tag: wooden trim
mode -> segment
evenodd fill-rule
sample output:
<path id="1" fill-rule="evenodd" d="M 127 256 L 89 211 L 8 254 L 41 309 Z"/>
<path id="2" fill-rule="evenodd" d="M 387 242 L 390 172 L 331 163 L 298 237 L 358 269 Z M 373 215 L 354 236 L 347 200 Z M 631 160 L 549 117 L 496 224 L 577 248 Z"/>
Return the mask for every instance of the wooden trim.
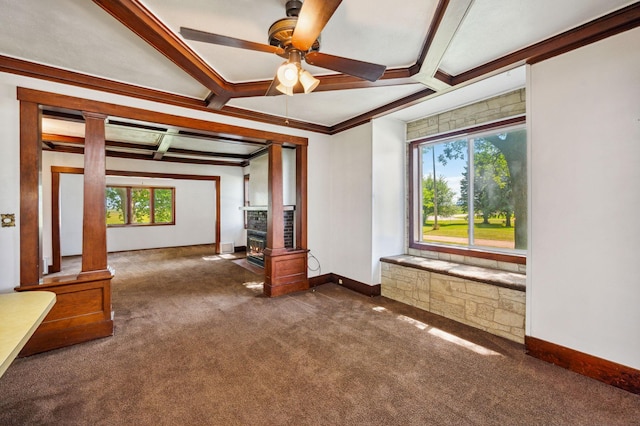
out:
<path id="1" fill-rule="evenodd" d="M 214 112 L 207 106 L 215 97 L 206 101 L 126 84 L 3 56 L 0 56 L 0 71 L 6 72 L 128 96 L 203 111 L 265 123 L 332 135 L 364 123 L 372 119 L 390 112 L 399 107 L 412 105 L 416 100 L 408 98 L 389 104 L 333 126 L 326 126 L 290 119 L 287 125 L 283 117 L 226 106 Z M 450 76 L 440 70 L 436 72 L 435 77 L 449 85 L 454 86 L 490 73 L 525 62 L 534 63 L 555 56 L 636 27 L 640 24 L 640 5 L 636 3 L 564 33 L 477 67 L 456 76 Z M 318 76 L 322 83 L 316 90 L 340 90 L 361 87 L 369 87 L 412 83 L 410 76 L 414 75 L 420 67 L 418 63 L 405 69 L 387 70 L 381 79 L 373 84 L 368 84 L 343 75 Z M 254 82 L 233 84 L 222 81 L 225 92 L 216 94 L 220 97 L 228 96 L 233 97 L 254 96 L 265 93 L 270 81 Z M 122 13 L 131 15 L 140 27 L 148 38 L 155 32 L 144 24 L 146 20 L 155 20 L 150 16 L 144 17 L 136 16 L 136 6 L 129 0 Z M 109 7 L 112 3 L 105 0 L 95 0 Z M 428 48 L 426 39 L 423 49 Z M 422 50 L 419 59 L 424 55 Z"/>
<path id="2" fill-rule="evenodd" d="M 53 93 L 30 89 L 18 86 L 17 92 L 18 100 L 50 106 L 97 113 L 149 122 L 158 123 L 204 131 L 226 134 L 231 134 L 261 140 L 298 145 L 305 145 L 309 142 L 307 138 L 220 123 L 137 108 Z"/>
<path id="3" fill-rule="evenodd" d="M 38 285 L 42 274 L 41 264 L 42 254 L 42 246 L 39 219 L 41 215 L 41 206 L 39 194 L 39 190 L 41 183 L 41 146 L 40 139 L 41 127 L 40 110 L 36 102 L 20 101 L 20 108 L 20 286 L 25 287 Z"/>
<path id="4" fill-rule="evenodd" d="M 216 239 L 215 245 L 216 249 L 216 253 L 220 253 L 221 205 L 220 187 L 221 189 L 220 176 L 215 176 L 184 174 L 177 174 L 114 170 L 106 170 L 105 175 L 110 176 L 137 177 L 148 178 L 176 179 L 189 180 L 214 181 L 214 187 L 216 191 L 216 221 L 215 225 Z M 53 266 L 58 265 L 57 270 L 51 269 L 51 272 L 59 272 L 61 268 L 60 231 L 60 204 L 52 202 L 52 255 Z M 51 166 L 51 170 L 52 182 L 57 181 L 57 186 L 52 185 L 52 200 L 56 199 L 59 200 L 60 193 L 59 178 L 59 173 L 78 174 L 84 174 L 84 168 L 57 166 Z M 175 203 L 175 193 L 172 201 Z M 175 204 L 173 210 L 175 214 Z"/>
<path id="5" fill-rule="evenodd" d="M 60 174 L 51 172 L 51 206 L 52 250 L 52 263 L 49 267 L 49 273 L 61 272 L 61 258 L 60 235 L 60 230 L 61 226 L 60 221 Z"/>
<path id="6" fill-rule="evenodd" d="M 245 161 L 240 162 L 236 162 L 217 160 L 198 159 L 190 158 L 183 158 L 167 156 L 163 156 L 162 160 L 154 160 L 152 155 L 131 153 L 107 150 L 105 155 L 108 157 L 133 159 L 137 160 L 187 164 L 200 164 L 213 166 L 242 167 L 246 166 Z M 46 149 L 46 151 L 84 155 L 84 147 L 58 146 L 53 149 Z"/>
<path id="7" fill-rule="evenodd" d="M 636 369 L 552 343 L 530 336 L 525 336 L 525 345 L 526 353 L 531 356 L 583 375 L 622 389 L 635 394 L 640 394 L 640 370 Z"/>
<path id="8" fill-rule="evenodd" d="M 296 190 L 295 233 L 295 247 L 301 249 L 307 249 L 307 179 L 307 146 L 298 146 L 296 150 Z"/>
<path id="9" fill-rule="evenodd" d="M 216 207 L 215 230 L 216 235 L 215 248 L 215 253 L 218 254 L 220 253 L 220 248 L 221 238 L 220 234 L 221 230 L 221 219 L 220 221 L 221 213 L 221 198 L 220 194 L 221 188 L 221 181 L 219 176 L 218 179 L 214 179 L 214 184 L 216 193 L 216 197 L 215 201 Z M 175 197 L 174 200 L 175 203 Z"/>
<path id="10" fill-rule="evenodd" d="M 144 40 L 183 70 L 214 93 L 225 98 L 225 102 L 229 99 L 226 95 L 229 90 L 227 82 L 184 43 L 181 38 L 176 35 L 139 2 L 135 0 L 121 0 L 117 1 L 107 0 L 94 0 L 94 2 Z"/>
<path id="11" fill-rule="evenodd" d="M 373 119 L 393 112 L 419 102 L 436 92 L 429 88 L 425 88 L 425 89 L 390 103 L 377 108 L 333 126 L 330 134 L 335 134 L 366 123 Z"/>
<path id="12" fill-rule="evenodd" d="M 640 3 L 636 3 L 550 38 L 490 62 L 453 77 L 453 84 L 457 85 L 481 76 L 519 63 L 535 63 L 584 46 L 594 42 L 631 29 L 640 25 Z"/>
<path id="13" fill-rule="evenodd" d="M 335 281 L 332 273 L 326 273 L 328 274 L 324 274 L 312 277 L 309 278 L 309 284 L 310 288 L 314 288 L 321 285 L 329 283 L 334 283 Z"/>
<path id="14" fill-rule="evenodd" d="M 381 284 L 369 285 L 346 277 L 336 274 L 332 274 L 332 281 L 337 284 L 344 287 L 369 297 L 381 296 Z"/>
<path id="15" fill-rule="evenodd" d="M 414 140 L 410 143 L 408 149 L 409 183 L 409 247 L 418 250 L 425 250 L 493 260 L 518 264 L 526 264 L 526 255 L 521 255 L 513 253 L 503 253 L 492 251 L 489 249 L 480 249 L 469 247 L 459 247 L 420 242 L 414 240 L 415 232 L 415 224 L 417 219 L 415 215 L 415 199 L 414 195 L 416 190 L 415 174 L 416 151 L 421 143 L 439 140 L 509 126 L 522 124 L 526 122 L 526 117 L 522 115 L 498 121 L 430 136 Z"/>
<path id="16" fill-rule="evenodd" d="M 436 10 L 430 24 L 430 26 L 416 62 L 413 66 L 410 67 L 411 76 L 417 74 L 422 66 L 428 53 L 430 47 L 436 35 L 438 29 L 442 21 L 450 1 L 451 0 L 439 0 Z"/>
<path id="17" fill-rule="evenodd" d="M 202 100 L 146 88 L 71 71 L 0 55 L 0 71 L 79 87 L 141 99 L 189 108 L 207 110 L 206 106 Z"/>

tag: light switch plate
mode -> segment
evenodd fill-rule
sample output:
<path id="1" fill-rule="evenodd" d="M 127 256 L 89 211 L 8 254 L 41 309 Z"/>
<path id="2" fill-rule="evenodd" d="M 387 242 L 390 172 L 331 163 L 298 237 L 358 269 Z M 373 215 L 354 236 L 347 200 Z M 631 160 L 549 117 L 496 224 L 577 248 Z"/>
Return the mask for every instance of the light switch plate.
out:
<path id="1" fill-rule="evenodd" d="M 15 214 L 0 214 L 0 223 L 1 227 L 15 227 Z"/>

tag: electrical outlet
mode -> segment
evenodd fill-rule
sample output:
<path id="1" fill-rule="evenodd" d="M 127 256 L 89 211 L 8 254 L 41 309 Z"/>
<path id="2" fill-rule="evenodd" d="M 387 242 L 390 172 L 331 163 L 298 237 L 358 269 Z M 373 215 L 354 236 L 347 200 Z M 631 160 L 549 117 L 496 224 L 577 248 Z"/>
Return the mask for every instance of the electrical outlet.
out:
<path id="1" fill-rule="evenodd" d="M 342 285 L 343 284 L 343 280 L 342 279 L 338 279 L 338 284 Z"/>

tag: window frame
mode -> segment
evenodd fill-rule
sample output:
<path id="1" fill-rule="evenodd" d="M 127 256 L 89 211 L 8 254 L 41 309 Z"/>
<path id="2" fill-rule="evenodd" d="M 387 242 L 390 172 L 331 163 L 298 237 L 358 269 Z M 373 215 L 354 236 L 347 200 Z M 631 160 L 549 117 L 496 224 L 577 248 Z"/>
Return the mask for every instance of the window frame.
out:
<path id="1" fill-rule="evenodd" d="M 160 226 L 175 225 L 176 221 L 175 212 L 175 187 L 161 186 L 135 185 L 127 185 L 114 184 L 105 186 L 108 188 L 124 188 L 126 195 L 126 223 L 111 224 L 107 223 L 108 228 L 148 226 Z M 150 223 L 138 223 L 132 222 L 133 209 L 131 193 L 133 189 L 148 189 L 150 192 L 149 196 L 150 210 Z M 155 190 L 171 190 L 171 206 L 172 220 L 169 222 L 155 222 Z"/>
<path id="2" fill-rule="evenodd" d="M 504 250 L 487 247 L 448 245 L 421 241 L 418 233 L 422 228 L 415 225 L 420 217 L 416 209 L 422 206 L 421 195 L 421 187 L 418 183 L 418 177 L 420 157 L 418 153 L 420 146 L 426 143 L 435 143 L 461 137 L 473 137 L 478 134 L 509 127 L 526 124 L 526 117 L 522 115 L 499 121 L 433 135 L 409 141 L 408 148 L 408 166 L 409 212 L 408 247 L 412 249 L 452 254 L 520 264 L 526 264 L 526 253 L 521 253 L 515 250 Z"/>

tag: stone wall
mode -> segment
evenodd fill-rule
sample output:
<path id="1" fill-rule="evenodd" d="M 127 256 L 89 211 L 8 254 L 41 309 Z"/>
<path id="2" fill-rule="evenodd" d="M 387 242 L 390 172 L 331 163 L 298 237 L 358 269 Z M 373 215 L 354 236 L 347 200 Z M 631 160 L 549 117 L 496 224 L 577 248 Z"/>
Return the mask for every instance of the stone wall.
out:
<path id="1" fill-rule="evenodd" d="M 437 272 L 389 263 L 382 261 L 382 279 L 381 292 L 382 296 L 419 308 L 520 343 L 524 343 L 525 309 L 525 288 L 519 289 L 511 288 L 464 278 L 446 273 Z M 478 271 L 480 276 L 483 271 Z"/>
<path id="2" fill-rule="evenodd" d="M 459 129 L 473 126 L 523 114 L 526 112 L 525 103 L 525 89 L 520 89 L 509 93 L 435 115 L 407 123 L 407 140 L 411 140 Z"/>

